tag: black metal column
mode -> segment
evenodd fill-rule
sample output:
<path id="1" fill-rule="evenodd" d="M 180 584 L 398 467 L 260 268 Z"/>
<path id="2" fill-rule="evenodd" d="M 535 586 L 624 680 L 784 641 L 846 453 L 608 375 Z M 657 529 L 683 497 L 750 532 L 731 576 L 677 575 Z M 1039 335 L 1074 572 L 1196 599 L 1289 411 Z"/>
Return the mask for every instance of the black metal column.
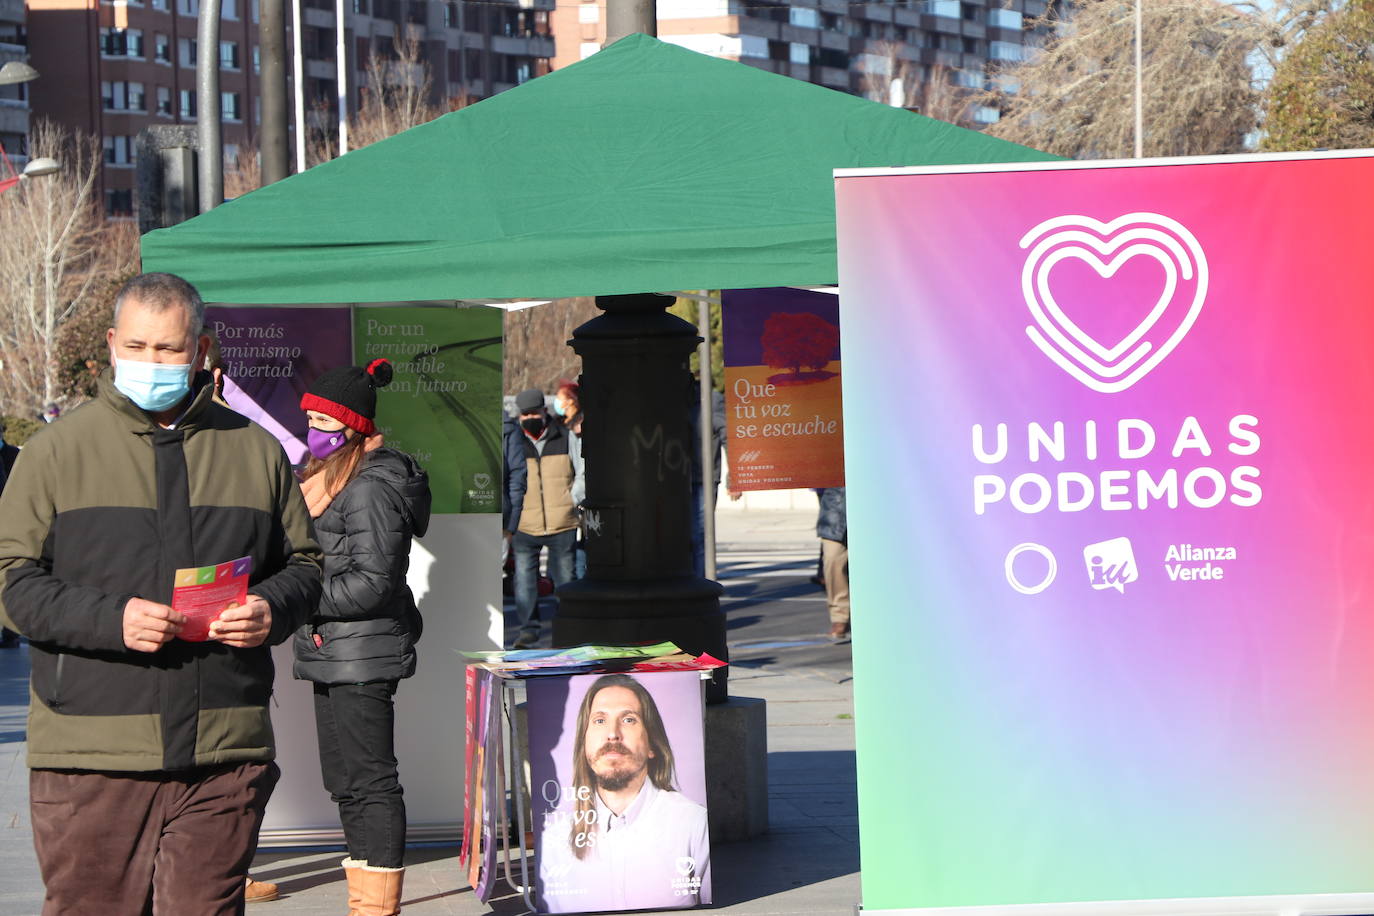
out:
<path id="1" fill-rule="evenodd" d="M 690 653 L 706 652 L 728 662 L 720 584 L 694 575 L 691 550 L 691 443 L 689 423 L 693 384 L 687 361 L 699 340 L 694 325 L 666 313 L 674 297 L 653 294 L 597 297 L 596 303 L 605 313 L 575 329 L 570 345 L 582 357 L 581 400 L 587 415 L 582 429 L 586 480 L 587 576 L 559 588 L 560 607 L 552 625 L 555 646 L 671 640 Z M 726 669 L 719 669 L 707 692 L 709 702 L 723 702 L 727 695 Z"/>

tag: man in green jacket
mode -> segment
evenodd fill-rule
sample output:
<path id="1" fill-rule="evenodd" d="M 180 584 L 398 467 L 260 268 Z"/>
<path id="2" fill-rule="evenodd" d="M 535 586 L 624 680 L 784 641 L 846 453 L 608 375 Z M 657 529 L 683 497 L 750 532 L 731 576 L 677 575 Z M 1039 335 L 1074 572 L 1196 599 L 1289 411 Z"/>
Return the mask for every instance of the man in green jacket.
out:
<path id="1" fill-rule="evenodd" d="M 322 557 L 286 456 L 272 436 L 217 402 L 202 366 L 209 340 L 201 334 L 204 306 L 192 285 L 170 274 L 144 274 L 129 281 L 116 297 L 114 327 L 108 332 L 112 369 L 101 374 L 97 397 L 42 429 L 25 447 L 0 498 L 0 621 L 27 636 L 31 649 L 31 697 L 27 742 L 34 843 L 46 888 L 45 914 L 242 914 L 244 883 L 266 804 L 278 776 L 268 706 L 274 674 L 269 647 L 284 641 L 319 601 Z M 219 613 L 202 635 L 172 605 L 176 571 L 246 559 L 251 565 L 246 601 Z"/>

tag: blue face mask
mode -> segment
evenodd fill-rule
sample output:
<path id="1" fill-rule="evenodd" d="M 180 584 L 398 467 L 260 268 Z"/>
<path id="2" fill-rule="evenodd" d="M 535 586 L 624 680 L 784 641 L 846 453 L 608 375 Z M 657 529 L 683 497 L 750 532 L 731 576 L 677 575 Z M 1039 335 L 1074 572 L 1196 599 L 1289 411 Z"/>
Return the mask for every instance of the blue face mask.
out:
<path id="1" fill-rule="evenodd" d="M 565 408 L 561 402 L 556 399 L 554 400 L 553 407 L 554 412 L 560 417 L 566 416 Z"/>
<path id="2" fill-rule="evenodd" d="M 189 364 L 162 364 L 116 358 L 115 387 L 141 409 L 151 412 L 163 411 L 175 405 L 189 393 Z"/>

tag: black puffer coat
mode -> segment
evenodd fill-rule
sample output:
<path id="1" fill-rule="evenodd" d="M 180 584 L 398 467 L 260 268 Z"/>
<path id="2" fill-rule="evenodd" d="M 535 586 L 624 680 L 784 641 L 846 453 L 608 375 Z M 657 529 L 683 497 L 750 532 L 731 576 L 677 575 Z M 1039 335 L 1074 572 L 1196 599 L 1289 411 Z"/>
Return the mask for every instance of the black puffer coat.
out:
<path id="1" fill-rule="evenodd" d="M 315 521 L 315 531 L 325 554 L 323 591 L 318 611 L 296 632 L 294 674 L 298 678 L 329 685 L 378 682 L 410 677 L 417 667 L 414 645 L 421 635 L 422 622 L 406 580 L 412 536 L 423 536 L 429 523 L 431 500 L 427 474 L 407 453 L 381 447 L 367 454 L 358 475 L 342 490 Z"/>

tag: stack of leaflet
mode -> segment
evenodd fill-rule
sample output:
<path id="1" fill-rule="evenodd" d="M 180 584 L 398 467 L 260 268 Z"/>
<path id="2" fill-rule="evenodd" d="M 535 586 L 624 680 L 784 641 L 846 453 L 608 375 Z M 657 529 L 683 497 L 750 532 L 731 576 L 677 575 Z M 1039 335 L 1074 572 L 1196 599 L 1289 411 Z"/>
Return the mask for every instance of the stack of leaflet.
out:
<path id="1" fill-rule="evenodd" d="M 654 644 L 623 646 L 586 645 L 559 649 L 494 650 L 462 653 L 474 664 L 501 677 L 522 678 L 571 674 L 697 670 L 707 671 L 727 664 L 707 654 L 690 655 L 670 641 Z"/>

